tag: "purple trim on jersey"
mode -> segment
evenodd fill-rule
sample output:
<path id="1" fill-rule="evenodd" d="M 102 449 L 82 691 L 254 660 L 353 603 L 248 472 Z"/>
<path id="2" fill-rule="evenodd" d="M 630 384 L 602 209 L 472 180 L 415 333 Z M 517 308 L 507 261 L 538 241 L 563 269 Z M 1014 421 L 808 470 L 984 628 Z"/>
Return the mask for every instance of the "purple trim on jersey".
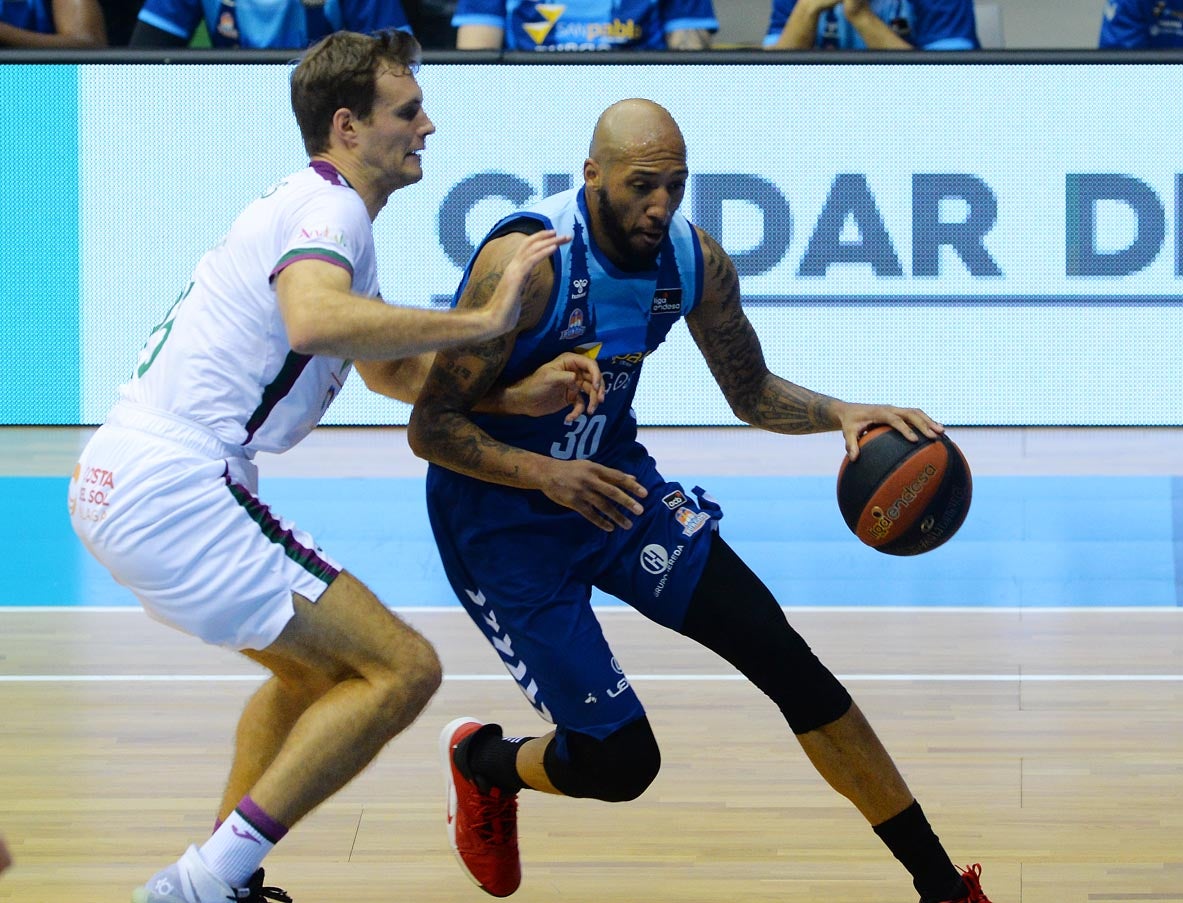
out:
<path id="1" fill-rule="evenodd" d="M 344 187 L 353 188 L 348 181 L 331 162 L 325 160 L 318 159 L 310 161 L 310 167 L 327 182 Z"/>
<path id="2" fill-rule="evenodd" d="M 276 378 L 264 389 L 260 405 L 252 414 L 245 426 L 247 434 L 242 444 L 248 445 L 255 434 L 278 404 L 289 393 L 304 369 L 311 360 L 311 356 L 290 351 Z"/>
<path id="3" fill-rule="evenodd" d="M 266 538 L 282 547 L 286 556 L 300 565 L 308 572 L 328 585 L 340 574 L 338 568 L 321 558 L 315 549 L 310 549 L 300 544 L 295 538 L 291 531 L 283 528 L 280 521 L 271 514 L 270 509 L 247 489 L 231 480 L 228 467 L 224 470 L 223 478 L 232 495 L 248 516 L 258 524 Z"/>
<path id="4" fill-rule="evenodd" d="M 352 279 L 353 271 L 352 263 L 345 256 L 323 248 L 297 248 L 289 251 L 283 255 L 269 274 L 269 281 L 273 282 L 280 272 L 288 266 L 302 260 L 318 260 L 339 266 L 347 271 Z"/>
<path id="5" fill-rule="evenodd" d="M 237 813 L 261 835 L 273 844 L 278 843 L 288 832 L 288 828 L 274 819 L 260 807 L 247 794 L 236 808 Z"/>

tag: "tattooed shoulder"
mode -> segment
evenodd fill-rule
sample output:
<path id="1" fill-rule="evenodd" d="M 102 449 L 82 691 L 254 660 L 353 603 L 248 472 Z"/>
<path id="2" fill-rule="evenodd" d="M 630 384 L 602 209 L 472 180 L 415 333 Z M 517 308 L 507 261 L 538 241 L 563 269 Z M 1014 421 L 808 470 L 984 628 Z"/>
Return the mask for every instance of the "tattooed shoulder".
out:
<path id="1" fill-rule="evenodd" d="M 696 226 L 703 254 L 704 282 L 704 291 L 715 295 L 726 305 L 739 302 L 739 281 L 737 271 L 730 257 L 713 236 Z"/>

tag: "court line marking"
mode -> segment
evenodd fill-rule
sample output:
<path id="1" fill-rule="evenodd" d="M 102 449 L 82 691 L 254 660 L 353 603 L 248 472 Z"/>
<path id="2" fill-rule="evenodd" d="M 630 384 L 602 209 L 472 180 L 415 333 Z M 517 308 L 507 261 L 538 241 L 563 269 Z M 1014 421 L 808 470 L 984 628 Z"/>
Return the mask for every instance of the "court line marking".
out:
<path id="1" fill-rule="evenodd" d="M 1183 606 L 1164 604 L 1149 606 L 975 606 L 903 606 L 889 605 L 867 606 L 820 605 L 812 606 L 781 606 L 782 611 L 794 613 L 842 613 L 846 612 L 857 613 L 880 612 L 910 614 L 933 612 L 958 613 L 1041 613 L 1062 612 L 1079 613 L 1086 612 L 1135 614 L 1144 613 L 1183 612 Z M 0 615 L 7 613 L 125 613 L 144 614 L 143 609 L 136 605 L 104 606 L 71 605 L 53 606 L 13 606 L 0 604 Z M 424 614 L 437 613 L 468 614 L 458 603 L 438 606 L 387 606 L 392 611 L 399 614 Z M 598 614 L 620 614 L 641 615 L 625 603 L 617 605 L 592 605 L 593 610 Z"/>
<path id="2" fill-rule="evenodd" d="M 836 675 L 841 681 L 858 682 L 1154 682 L 1183 682 L 1183 674 L 936 674 L 856 674 Z M 122 674 L 108 675 L 86 674 L 72 675 L 34 674 L 30 675 L 0 675 L 0 683 L 33 683 L 192 682 L 203 683 L 261 681 L 267 676 L 263 674 Z M 722 682 L 747 681 L 747 677 L 737 674 L 676 674 L 646 674 L 630 676 L 629 682 Z M 510 674 L 454 674 L 444 676 L 444 682 L 487 682 L 512 680 Z"/>

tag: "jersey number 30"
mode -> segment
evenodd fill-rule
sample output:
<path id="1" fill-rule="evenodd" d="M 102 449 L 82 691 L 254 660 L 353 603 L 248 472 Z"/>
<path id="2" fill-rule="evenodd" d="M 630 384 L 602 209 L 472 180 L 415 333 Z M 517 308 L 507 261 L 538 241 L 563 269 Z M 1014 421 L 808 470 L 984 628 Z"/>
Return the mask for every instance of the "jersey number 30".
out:
<path id="1" fill-rule="evenodd" d="M 586 459 L 593 457 L 600 446 L 606 423 L 606 415 L 596 414 L 590 417 L 581 414 L 571 425 L 571 429 L 565 434 L 563 443 L 556 442 L 552 444 L 550 452 L 551 457 L 559 460 Z"/>

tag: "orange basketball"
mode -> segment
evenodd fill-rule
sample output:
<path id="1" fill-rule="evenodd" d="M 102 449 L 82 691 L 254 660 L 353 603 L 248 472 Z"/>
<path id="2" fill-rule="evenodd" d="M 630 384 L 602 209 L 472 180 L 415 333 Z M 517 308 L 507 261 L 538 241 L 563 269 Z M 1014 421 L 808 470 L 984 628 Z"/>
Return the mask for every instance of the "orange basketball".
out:
<path id="1" fill-rule="evenodd" d="M 859 438 L 860 454 L 854 463 L 844 457 L 838 473 L 837 492 L 840 511 L 847 525 L 860 541 L 885 554 L 904 556 L 916 555 L 937 548 L 953 536 L 965 520 L 972 498 L 972 479 L 970 469 L 962 452 L 944 433 L 934 441 L 922 436 L 914 444 L 890 426 L 876 426 Z"/>

